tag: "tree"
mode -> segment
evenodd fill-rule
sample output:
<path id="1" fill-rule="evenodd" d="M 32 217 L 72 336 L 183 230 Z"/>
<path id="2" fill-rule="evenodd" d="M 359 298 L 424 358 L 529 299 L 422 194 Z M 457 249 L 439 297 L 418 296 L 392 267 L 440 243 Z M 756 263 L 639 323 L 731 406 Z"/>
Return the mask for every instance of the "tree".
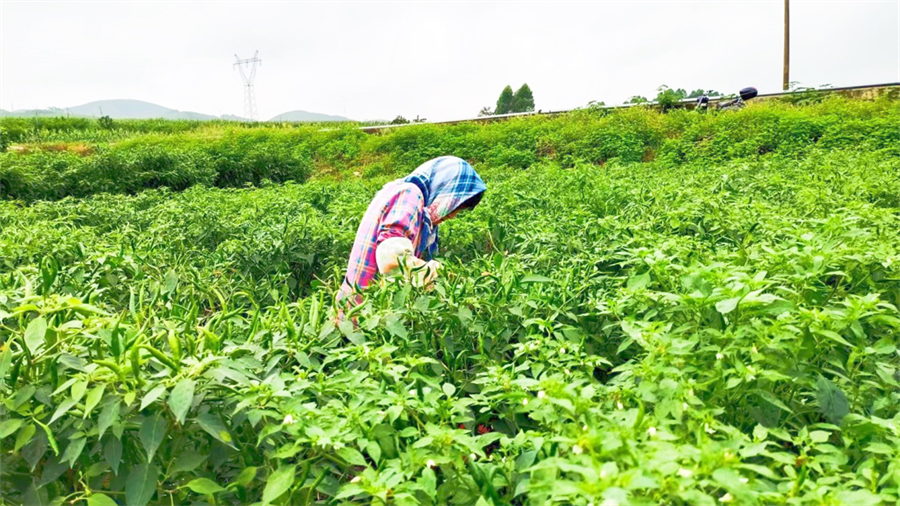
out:
<path id="1" fill-rule="evenodd" d="M 110 130 L 114 127 L 114 123 L 111 117 L 107 115 L 99 117 L 98 122 L 99 126 L 103 129 Z"/>
<path id="2" fill-rule="evenodd" d="M 418 114 L 415 119 L 412 120 L 412 123 L 423 123 L 427 121 L 427 119 L 425 118 L 420 118 Z"/>
<path id="3" fill-rule="evenodd" d="M 495 110 L 495 114 L 507 114 L 512 112 L 515 98 L 511 86 L 507 85 L 502 91 L 498 99 Z"/>
<path id="4" fill-rule="evenodd" d="M 636 96 L 632 96 L 629 100 L 624 103 L 628 104 L 643 104 L 649 102 L 649 101 L 646 97 L 642 96 L 634 95 Z"/>
<path id="5" fill-rule="evenodd" d="M 393 125 L 398 124 L 407 124 L 411 122 L 405 118 L 401 115 L 399 115 L 389 123 Z"/>
<path id="6" fill-rule="evenodd" d="M 529 112 L 534 111 L 535 105 L 532 91 L 527 84 L 524 84 L 515 92 L 514 97 L 512 112 Z"/>
<path id="7" fill-rule="evenodd" d="M 478 116 L 480 117 L 493 115 L 494 113 L 489 106 L 485 106 L 479 111 Z"/>

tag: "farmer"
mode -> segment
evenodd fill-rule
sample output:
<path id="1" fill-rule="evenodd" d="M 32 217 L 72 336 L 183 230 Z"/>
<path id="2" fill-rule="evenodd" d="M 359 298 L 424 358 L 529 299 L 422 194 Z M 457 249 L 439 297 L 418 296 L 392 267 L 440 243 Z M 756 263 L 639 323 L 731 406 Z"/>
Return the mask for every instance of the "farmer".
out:
<path id="1" fill-rule="evenodd" d="M 458 157 L 444 156 L 427 161 L 406 177 L 387 183 L 375 196 L 369 205 L 358 229 L 341 289 L 336 298 L 340 300 L 368 286 L 378 273 L 386 278 L 400 274 L 400 261 L 405 260 L 406 272 L 412 273 L 422 286 L 429 286 L 433 281 L 441 264 L 432 260 L 438 249 L 438 224 L 455 216 L 459 211 L 474 208 L 480 201 L 487 187 L 470 164 Z M 362 297 L 356 296 L 354 300 L 359 304 Z"/>

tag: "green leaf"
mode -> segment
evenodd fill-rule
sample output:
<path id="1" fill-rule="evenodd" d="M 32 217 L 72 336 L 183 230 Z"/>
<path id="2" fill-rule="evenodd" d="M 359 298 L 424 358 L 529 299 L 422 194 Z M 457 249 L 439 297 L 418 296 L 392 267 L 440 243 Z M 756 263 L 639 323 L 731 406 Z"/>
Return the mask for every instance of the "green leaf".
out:
<path id="1" fill-rule="evenodd" d="M 738 305 L 740 298 L 736 297 L 727 299 L 717 302 L 715 306 L 717 311 L 722 314 L 727 314 L 733 311 Z"/>
<path id="2" fill-rule="evenodd" d="M 814 333 L 821 335 L 836 342 L 841 345 L 849 348 L 853 348 L 853 345 L 844 339 L 841 335 L 836 332 L 829 330 L 824 329 L 814 330 Z"/>
<path id="3" fill-rule="evenodd" d="M 5 378 L 10 365 L 12 360 L 12 349 L 8 346 L 4 346 L 2 352 L 0 352 L 0 378 Z"/>
<path id="4" fill-rule="evenodd" d="M 140 410 L 144 409 L 158 399 L 162 394 L 166 392 L 166 387 L 163 385 L 158 385 L 148 392 L 143 398 L 140 406 Z"/>
<path id="5" fill-rule="evenodd" d="M 266 486 L 263 492 L 263 504 L 267 505 L 289 490 L 293 484 L 296 477 L 296 466 L 292 465 L 286 465 L 280 467 L 269 476 Z"/>
<path id="6" fill-rule="evenodd" d="M 22 426 L 24 422 L 24 419 L 18 418 L 4 420 L 0 425 L 0 438 L 4 438 L 12 434 Z"/>
<path id="7" fill-rule="evenodd" d="M 253 481 L 256 476 L 257 472 L 257 467 L 247 467 L 237 476 L 233 482 L 229 484 L 229 487 L 235 486 L 244 487 L 248 486 Z"/>
<path id="8" fill-rule="evenodd" d="M 118 506 L 115 500 L 104 494 L 95 492 L 91 496 L 87 497 L 87 506 Z"/>
<path id="9" fill-rule="evenodd" d="M 183 379 L 175 386 L 169 396 L 168 403 L 179 424 L 183 424 L 186 416 L 192 404 L 195 386 L 195 381 L 188 379 Z"/>
<path id="10" fill-rule="evenodd" d="M 221 442 L 226 444 L 231 447 L 235 448 L 232 442 L 232 436 L 219 417 L 211 413 L 207 413 L 197 417 L 197 421 L 201 428 L 211 435 L 213 437 Z"/>
<path id="11" fill-rule="evenodd" d="M 81 438 L 75 439 L 70 441 L 63 455 L 60 460 L 62 462 L 69 462 L 70 468 L 74 468 L 75 462 L 82 452 L 86 442 L 86 438 Z"/>
<path id="12" fill-rule="evenodd" d="M 93 388 L 88 394 L 85 403 L 84 418 L 86 419 L 101 400 L 107 384 L 102 384 Z"/>
<path id="13" fill-rule="evenodd" d="M 187 483 L 186 487 L 197 494 L 210 495 L 227 490 L 208 478 L 198 478 Z"/>
<path id="14" fill-rule="evenodd" d="M 829 440 L 831 434 L 826 431 L 811 431 L 809 434 L 810 440 L 816 443 L 823 443 Z"/>
<path id="15" fill-rule="evenodd" d="M 100 414 L 98 420 L 98 438 L 101 438 L 107 429 L 118 420 L 119 414 L 119 407 L 120 401 L 117 396 L 114 400 L 105 405 Z"/>
<path id="16" fill-rule="evenodd" d="M 833 383 L 820 375 L 817 380 L 817 399 L 820 410 L 829 422 L 839 425 L 842 420 L 849 412 L 849 406 L 847 398 L 841 389 Z"/>
<path id="17" fill-rule="evenodd" d="M 154 455 L 164 438 L 167 427 L 166 421 L 160 415 L 156 415 L 145 418 L 139 431 L 139 437 L 147 453 L 147 462 L 152 461 Z"/>
<path id="18" fill-rule="evenodd" d="M 641 289 L 647 286 L 650 282 L 650 276 L 649 272 L 647 272 L 642 274 L 634 276 L 628 279 L 627 284 L 627 288 L 631 290 L 636 290 Z"/>
<path id="19" fill-rule="evenodd" d="M 393 335 L 404 340 L 408 338 L 408 332 L 401 319 L 396 315 L 392 315 L 386 319 L 385 328 Z"/>
<path id="20" fill-rule="evenodd" d="M 534 274 L 528 274 L 523 277 L 520 281 L 521 284 L 536 283 L 552 283 L 554 280 L 551 278 L 545 276 Z"/>
<path id="21" fill-rule="evenodd" d="M 837 492 L 837 504 L 859 506 L 877 506 L 886 504 L 882 498 L 882 497 L 864 489 L 860 489 L 858 490 Z"/>
<path id="22" fill-rule="evenodd" d="M 123 446 L 121 441 L 117 437 L 110 436 L 105 444 L 104 443 L 103 454 L 104 458 L 113 470 L 114 474 L 118 475 L 118 471 L 123 452 Z"/>
<path id="23" fill-rule="evenodd" d="M 757 389 L 752 391 L 768 403 L 784 411 L 789 413 L 793 413 L 792 410 L 774 395 L 770 392 L 765 390 Z"/>
<path id="24" fill-rule="evenodd" d="M 66 398 L 58 407 L 54 414 L 48 423 L 52 423 L 59 418 L 65 414 L 76 404 L 75 400 L 71 398 Z"/>
<path id="25" fill-rule="evenodd" d="M 366 446 L 366 450 L 369 455 L 376 464 L 380 462 L 382 450 L 379 444 L 375 441 L 369 441 Z"/>
<path id="26" fill-rule="evenodd" d="M 442 385 L 442 389 L 444 393 L 447 397 L 451 397 L 455 394 L 456 390 L 456 388 L 453 384 L 449 383 L 445 383 Z"/>
<path id="27" fill-rule="evenodd" d="M 76 404 L 82 399 L 85 393 L 87 388 L 88 382 L 84 380 L 81 381 L 77 381 L 73 384 L 71 390 L 72 398 Z"/>
<path id="28" fill-rule="evenodd" d="M 146 506 L 152 498 L 156 491 L 160 472 L 157 466 L 147 463 L 143 463 L 132 468 L 127 478 L 126 485 L 126 506 Z"/>
<path id="29" fill-rule="evenodd" d="M 192 451 L 188 451 L 178 456 L 175 462 L 172 473 L 175 474 L 183 472 L 189 472 L 194 470 L 209 457 Z"/>
<path id="30" fill-rule="evenodd" d="M 38 317 L 30 322 L 26 329 L 24 338 L 25 344 L 32 356 L 36 355 L 38 353 L 45 343 L 45 337 L 47 329 L 47 320 L 43 317 Z"/>
<path id="31" fill-rule="evenodd" d="M 337 451 L 338 456 L 346 462 L 352 465 L 361 466 L 366 466 L 368 465 L 363 455 L 359 451 L 354 448 L 348 447 L 344 447 Z"/>
<path id="32" fill-rule="evenodd" d="M 13 452 L 18 452 L 21 448 L 30 442 L 32 438 L 35 434 L 37 429 L 34 424 L 28 424 L 18 432 L 16 439 L 14 448 Z"/>

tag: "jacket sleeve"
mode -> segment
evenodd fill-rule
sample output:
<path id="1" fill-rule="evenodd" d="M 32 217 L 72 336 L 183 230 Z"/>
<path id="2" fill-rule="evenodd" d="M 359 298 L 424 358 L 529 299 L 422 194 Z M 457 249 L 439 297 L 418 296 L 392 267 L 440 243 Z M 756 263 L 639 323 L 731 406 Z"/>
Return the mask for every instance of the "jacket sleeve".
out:
<path id="1" fill-rule="evenodd" d="M 400 191 L 390 204 L 379 224 L 376 239 L 376 245 L 390 238 L 399 237 L 406 238 L 415 246 L 417 242 L 424 210 L 424 199 L 419 189 L 413 185 L 409 185 Z"/>

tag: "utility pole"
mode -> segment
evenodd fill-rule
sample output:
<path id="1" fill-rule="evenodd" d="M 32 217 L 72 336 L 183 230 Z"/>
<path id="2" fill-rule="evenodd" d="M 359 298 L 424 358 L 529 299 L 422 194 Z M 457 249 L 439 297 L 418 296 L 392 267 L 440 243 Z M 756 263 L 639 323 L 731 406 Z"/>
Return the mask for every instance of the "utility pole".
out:
<path id="1" fill-rule="evenodd" d="M 790 41 L 789 28 L 790 23 L 789 8 L 789 0 L 784 0 L 784 56 L 783 79 L 783 90 L 788 91 L 790 84 L 789 76 L 790 60 L 790 50 L 789 45 Z"/>

